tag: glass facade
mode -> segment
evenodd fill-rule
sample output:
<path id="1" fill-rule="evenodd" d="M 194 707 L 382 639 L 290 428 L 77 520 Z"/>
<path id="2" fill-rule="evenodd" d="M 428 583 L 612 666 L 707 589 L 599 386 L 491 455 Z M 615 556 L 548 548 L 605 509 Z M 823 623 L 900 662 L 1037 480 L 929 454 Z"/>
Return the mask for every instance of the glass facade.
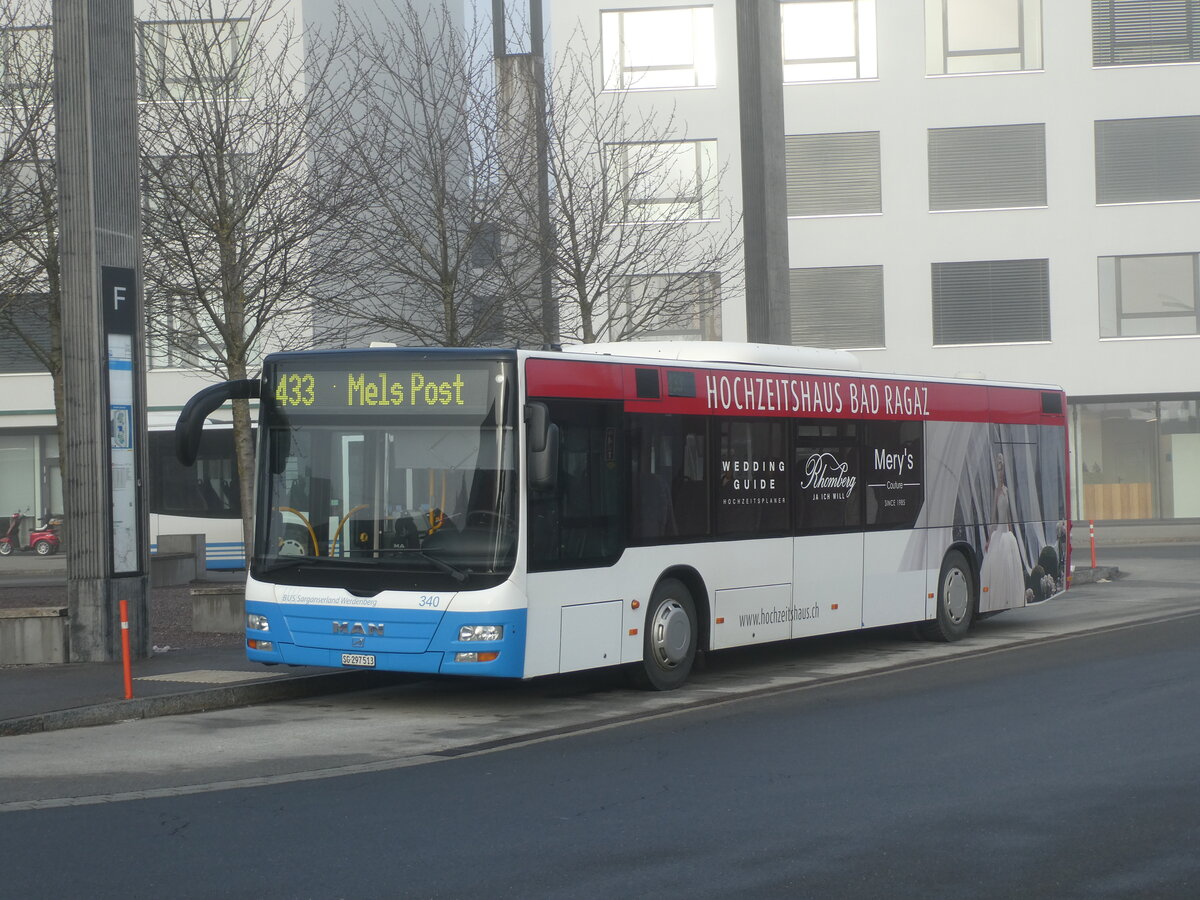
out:
<path id="1" fill-rule="evenodd" d="M 47 514 L 61 516 L 63 512 L 62 484 L 58 460 L 58 440 L 54 433 L 28 434 L 0 433 L 0 522 L 17 511 L 36 519 L 40 523 Z"/>
<path id="2" fill-rule="evenodd" d="M 1200 518 L 1200 396 L 1173 399 L 1124 399 L 1109 401 L 1078 401 L 1071 405 L 1071 432 L 1073 467 L 1073 518 L 1100 521 L 1163 520 Z"/>

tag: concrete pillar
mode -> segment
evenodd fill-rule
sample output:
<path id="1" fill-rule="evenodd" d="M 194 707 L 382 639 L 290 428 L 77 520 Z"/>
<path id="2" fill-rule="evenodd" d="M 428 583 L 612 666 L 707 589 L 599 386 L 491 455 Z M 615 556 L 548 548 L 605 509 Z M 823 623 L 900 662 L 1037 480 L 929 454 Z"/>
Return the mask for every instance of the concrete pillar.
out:
<path id="1" fill-rule="evenodd" d="M 791 344 L 791 335 L 784 146 L 783 81 L 780 12 L 776 0 L 737 0 L 736 10 L 740 116 L 747 339 L 752 342 Z"/>
<path id="2" fill-rule="evenodd" d="M 120 659 L 119 601 L 129 601 L 131 647 L 135 658 L 148 655 L 147 590 L 148 552 L 146 509 L 141 488 L 145 481 L 145 401 L 139 207 L 137 114 L 133 0 L 54 0 L 55 94 L 62 283 L 66 464 L 63 474 L 71 661 L 114 661 Z M 115 357 L 109 334 L 120 331 Z"/>

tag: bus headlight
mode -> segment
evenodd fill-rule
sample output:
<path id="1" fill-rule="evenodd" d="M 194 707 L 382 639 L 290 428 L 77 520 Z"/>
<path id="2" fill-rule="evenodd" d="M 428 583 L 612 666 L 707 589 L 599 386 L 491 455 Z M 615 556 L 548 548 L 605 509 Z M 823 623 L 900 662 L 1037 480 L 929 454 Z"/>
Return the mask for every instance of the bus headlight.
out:
<path id="1" fill-rule="evenodd" d="M 248 630 L 255 630 L 264 632 L 269 631 L 269 623 L 267 617 L 259 614 L 249 613 L 246 617 L 246 626 Z"/>
<path id="2" fill-rule="evenodd" d="M 465 625 L 460 628 L 458 639 L 461 642 L 486 641 L 495 641 L 502 640 L 504 635 L 504 625 Z"/>

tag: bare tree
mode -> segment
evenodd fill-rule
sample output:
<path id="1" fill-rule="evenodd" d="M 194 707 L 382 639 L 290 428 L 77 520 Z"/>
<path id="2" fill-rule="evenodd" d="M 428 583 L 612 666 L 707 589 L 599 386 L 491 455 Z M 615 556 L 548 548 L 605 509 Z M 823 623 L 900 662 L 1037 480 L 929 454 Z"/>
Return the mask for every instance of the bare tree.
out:
<path id="1" fill-rule="evenodd" d="M 330 59 L 340 49 L 337 34 L 307 55 L 289 7 L 278 0 L 244 0 L 233 19 L 216 0 L 163 0 L 151 6 L 139 26 L 143 96 L 141 116 L 146 291 L 151 346 L 165 346 L 187 363 L 229 379 L 246 378 L 266 350 L 311 342 L 312 297 L 341 257 L 330 221 L 342 204 L 356 202 L 352 186 L 342 182 L 309 150 L 338 100 L 330 86 Z M 233 401 L 233 427 L 246 546 L 251 542 L 253 447 L 248 400 Z"/>
<path id="2" fill-rule="evenodd" d="M 721 290 L 737 290 L 742 272 L 740 216 L 717 194 L 725 169 L 714 140 L 691 139 L 676 113 L 637 105 L 626 92 L 604 92 L 599 52 L 577 36 L 557 58 L 547 86 L 547 112 L 552 288 L 559 309 L 561 337 L 580 341 L 625 340 L 654 334 L 716 338 Z M 511 234 L 508 240 L 531 245 L 539 241 L 532 191 L 518 191 L 513 195 L 526 201 L 523 212 L 508 221 L 527 226 L 523 234 Z M 512 303 L 509 312 L 524 318 L 514 330 L 538 331 L 537 303 Z M 560 335 L 542 335 L 547 340 L 557 340 Z"/>
<path id="3" fill-rule="evenodd" d="M 326 301 L 327 307 L 370 331 L 421 345 L 468 346 L 497 340 L 501 332 L 503 301 L 493 259 L 502 247 L 498 237 L 513 205 L 498 149 L 497 112 L 498 97 L 486 31 L 458 19 L 446 4 L 417 4 L 405 0 L 347 15 L 351 50 L 344 76 L 354 100 L 345 106 L 323 152 L 341 161 L 366 188 L 366 201 L 346 213 L 338 225 L 352 245 L 353 270 Z"/>
<path id="4" fill-rule="evenodd" d="M 53 84 L 53 55 L 49 0 L 0 0 L 0 325 L 25 345 L 33 359 L 51 375 L 61 456 L 65 452 L 61 326 L 61 304 L 54 135 Z"/>

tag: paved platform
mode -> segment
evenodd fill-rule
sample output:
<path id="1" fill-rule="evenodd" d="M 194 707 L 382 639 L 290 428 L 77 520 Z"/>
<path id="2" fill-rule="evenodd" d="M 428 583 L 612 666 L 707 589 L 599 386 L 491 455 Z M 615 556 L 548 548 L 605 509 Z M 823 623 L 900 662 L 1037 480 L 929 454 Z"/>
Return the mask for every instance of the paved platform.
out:
<path id="1" fill-rule="evenodd" d="M 183 713 L 213 710 L 383 686 L 393 681 L 410 681 L 413 676 L 380 672 L 302 667 L 269 667 L 248 661 L 239 645 L 199 647 L 157 653 L 132 665 L 133 699 L 125 700 L 122 665 L 107 663 L 19 666 L 0 666 L 0 737 Z M 1187 608 L 1200 608 L 1200 544 L 1175 544 L 1107 548 L 1104 563 L 1094 570 L 1076 565 L 1075 574 L 1080 593 L 1071 592 L 1038 608 L 1059 607 L 1058 615 L 1075 619 L 1075 627 L 1103 621 L 1103 615 L 1090 610 L 1103 607 L 1107 601 L 1085 603 L 1089 610 L 1077 609 L 1072 600 L 1086 601 L 1097 588 L 1081 586 L 1112 580 L 1100 597 L 1116 598 L 1125 587 L 1136 588 L 1128 598 L 1136 603 L 1141 592 L 1156 587 L 1174 597 L 1183 597 Z"/>
<path id="2" fill-rule="evenodd" d="M 131 664 L 133 699 L 125 700 L 123 667 L 118 663 L 91 663 L 0 667 L 0 736 L 110 723 L 126 720 L 227 708 L 381 685 L 381 673 L 299 667 L 270 667 L 248 661 L 239 647 L 172 650 Z"/>

